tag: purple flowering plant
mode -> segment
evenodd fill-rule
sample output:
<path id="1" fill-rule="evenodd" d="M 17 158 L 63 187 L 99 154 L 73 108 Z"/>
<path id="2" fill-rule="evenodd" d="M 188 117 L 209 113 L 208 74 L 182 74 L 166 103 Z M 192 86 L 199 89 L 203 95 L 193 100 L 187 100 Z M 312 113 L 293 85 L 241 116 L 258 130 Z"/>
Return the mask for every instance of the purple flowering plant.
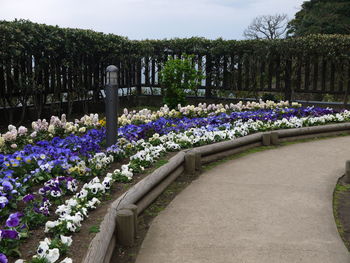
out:
<path id="1" fill-rule="evenodd" d="M 40 196 L 36 196 L 33 194 L 27 194 L 27 195 L 23 197 L 23 201 L 26 205 L 24 209 L 24 215 L 22 220 L 26 225 L 29 229 L 31 229 L 36 228 L 36 227 L 41 225 L 46 222 L 48 217 L 50 213 L 49 210 L 51 204 L 50 203 L 47 198 L 44 198 Z"/>
<path id="2" fill-rule="evenodd" d="M 21 223 L 21 218 L 23 217 L 23 213 L 18 212 L 10 214 L 5 223 L 5 227 L 0 227 L 0 245 L 2 253 L 7 256 L 20 256 L 19 247 L 20 242 L 20 238 L 23 238 L 27 236 L 27 232 L 26 225 Z M 3 259 L 5 258 L 4 256 Z"/>

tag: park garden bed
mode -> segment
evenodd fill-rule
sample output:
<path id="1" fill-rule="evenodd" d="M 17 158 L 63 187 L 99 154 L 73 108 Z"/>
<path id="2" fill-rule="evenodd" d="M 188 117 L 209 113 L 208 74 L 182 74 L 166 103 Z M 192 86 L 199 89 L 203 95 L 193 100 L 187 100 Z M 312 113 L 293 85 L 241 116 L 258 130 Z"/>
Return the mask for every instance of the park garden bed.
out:
<path id="1" fill-rule="evenodd" d="M 175 111 L 163 106 L 159 111 L 142 110 L 137 112 L 125 111 L 119 119 L 120 127 L 118 131 L 119 136 L 118 143 L 108 148 L 104 146 L 105 133 L 104 122 L 95 115 L 86 116 L 74 122 L 68 122 L 63 118 L 52 117 L 49 122 L 42 120 L 33 123 L 32 129 L 10 126 L 8 132 L 0 136 L 1 164 L 0 176 L 1 192 L 0 203 L 1 247 L 0 262 L 7 262 L 7 258 L 14 262 L 16 258 L 24 258 L 28 262 L 70 262 L 82 259 L 82 255 L 93 235 L 87 236 L 86 232 L 98 232 L 98 223 L 112 201 L 126 190 L 126 186 L 139 180 L 142 176 L 135 175 L 145 174 L 146 169 L 168 153 L 222 141 L 235 139 L 255 132 L 345 122 L 350 120 L 350 112 L 310 107 L 304 108 L 296 104 L 290 105 L 286 103 L 260 102 L 256 103 L 221 105 L 205 105 L 180 107 Z M 22 255 L 17 252 L 26 250 Z"/>

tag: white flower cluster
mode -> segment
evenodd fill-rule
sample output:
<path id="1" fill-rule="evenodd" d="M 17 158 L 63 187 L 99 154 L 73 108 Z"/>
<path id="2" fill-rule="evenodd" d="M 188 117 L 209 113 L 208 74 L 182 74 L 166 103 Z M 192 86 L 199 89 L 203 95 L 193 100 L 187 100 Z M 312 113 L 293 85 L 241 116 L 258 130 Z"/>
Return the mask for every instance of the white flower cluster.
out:
<path id="1" fill-rule="evenodd" d="M 88 210 L 95 209 L 97 204 L 101 202 L 95 197 L 105 193 L 111 186 L 114 181 L 111 173 L 108 173 L 102 182 L 100 180 L 98 177 L 93 178 L 89 183 L 84 184 L 81 190 L 73 197 L 67 200 L 66 200 L 65 204 L 59 206 L 55 212 L 60 217 L 55 221 L 50 221 L 46 222 L 45 228 L 45 232 L 49 232 L 53 228 L 58 226 L 64 228 L 70 232 L 76 232 L 81 225 L 81 223 L 88 214 Z"/>
<path id="2" fill-rule="evenodd" d="M 148 163 L 150 163 L 154 162 L 154 160 L 159 158 L 161 154 L 162 153 L 166 152 L 166 148 L 162 145 L 154 146 L 151 144 L 143 140 L 139 140 L 137 143 L 137 147 L 141 147 L 142 150 L 139 150 L 137 153 L 130 157 L 130 160 L 137 160 L 141 162 L 144 161 Z"/>
<path id="3" fill-rule="evenodd" d="M 37 251 L 37 255 L 33 256 L 33 258 L 37 258 L 44 259 L 48 262 L 51 263 L 55 263 L 60 257 L 60 252 L 58 248 L 51 248 L 50 250 L 51 241 L 49 238 L 45 238 L 44 241 L 40 241 L 39 244 Z M 72 243 L 72 239 L 70 236 L 66 236 L 60 235 L 60 241 L 64 244 L 69 247 Z M 63 259 L 60 263 L 73 263 L 72 259 L 67 257 L 67 258 Z M 20 259 L 15 262 L 16 263 L 24 263 L 27 261 Z"/>
<path id="4" fill-rule="evenodd" d="M 52 137 L 57 131 L 57 129 L 63 129 L 65 133 L 69 134 L 78 132 L 81 133 L 85 133 L 88 127 L 96 127 L 100 126 L 98 114 L 92 114 L 83 116 L 80 120 L 76 119 L 75 122 L 67 122 L 65 114 L 62 114 L 61 118 L 54 116 L 51 117 L 49 122 L 45 119 L 39 119 L 36 121 L 32 122 L 32 132 L 28 135 L 28 130 L 25 126 L 21 126 L 17 129 L 14 125 L 8 125 L 8 130 L 5 134 L 0 134 L 0 149 L 5 146 L 5 142 L 15 142 L 19 136 L 31 136 L 28 138 L 33 138 L 37 137 L 38 133 L 44 131 L 48 132 Z M 13 143 L 12 148 L 17 148 L 16 143 Z M 30 143 L 30 140 L 27 141 Z"/>
<path id="5" fill-rule="evenodd" d="M 108 175 L 112 178 L 116 178 L 120 177 L 125 178 L 129 181 L 131 181 L 133 176 L 133 170 L 134 169 L 130 168 L 130 162 L 129 164 L 125 164 L 121 166 L 121 169 L 116 169 L 112 172 L 114 173 L 110 173 L 106 174 Z M 140 169 L 144 169 L 142 168 L 140 167 Z"/>
<path id="6" fill-rule="evenodd" d="M 0 133 L 0 150 L 5 144 L 5 142 L 14 142 L 19 137 L 27 135 L 28 129 L 23 126 L 21 126 L 17 129 L 14 125 L 9 125 L 8 128 L 8 132 L 2 135 Z M 12 143 L 11 148 L 17 148 L 17 145 Z"/>
<path id="7" fill-rule="evenodd" d="M 75 123 L 80 125 L 83 126 L 91 126 L 96 127 L 100 125 L 99 121 L 99 117 L 98 114 L 91 114 L 89 115 L 85 115 L 79 120 L 75 120 Z"/>
<path id="8" fill-rule="evenodd" d="M 191 105 L 185 106 L 178 105 L 178 109 L 170 110 L 166 104 L 157 111 L 152 111 L 148 109 L 143 109 L 139 111 L 129 111 L 125 108 L 121 117 L 118 118 L 118 120 L 121 125 L 125 125 L 133 123 L 147 123 L 154 120 L 158 119 L 161 117 L 165 117 L 169 118 L 186 116 L 189 117 L 196 117 L 205 116 L 209 114 L 214 115 L 227 112 L 236 111 L 249 110 L 264 109 L 283 108 L 291 106 L 296 107 L 301 107 L 301 104 L 295 103 L 290 104 L 288 101 L 281 101 L 277 103 L 270 101 L 263 102 L 265 101 L 260 100 L 259 102 L 251 102 L 249 101 L 245 103 L 241 102 L 234 104 L 233 103 L 227 104 L 213 104 L 199 103 L 198 106 Z"/>
<path id="9" fill-rule="evenodd" d="M 106 167 L 111 163 L 115 160 L 114 159 L 112 155 L 106 155 L 105 153 L 101 152 L 96 154 L 91 158 L 88 160 L 89 164 L 94 166 L 97 169 L 101 169 Z"/>

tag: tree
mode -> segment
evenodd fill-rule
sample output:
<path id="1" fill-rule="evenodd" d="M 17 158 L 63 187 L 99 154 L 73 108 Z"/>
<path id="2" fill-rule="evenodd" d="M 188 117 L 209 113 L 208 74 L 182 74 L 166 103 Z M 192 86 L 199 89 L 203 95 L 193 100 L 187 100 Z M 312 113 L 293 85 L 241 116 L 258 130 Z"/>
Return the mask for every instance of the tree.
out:
<path id="1" fill-rule="evenodd" d="M 284 37 L 287 29 L 288 19 L 287 14 L 277 14 L 273 15 L 264 15 L 256 17 L 244 32 L 243 34 L 245 38 L 250 39 L 276 39 Z"/>
<path id="2" fill-rule="evenodd" d="M 305 1 L 302 6 L 300 11 L 296 13 L 295 17 L 288 25 L 288 34 L 296 36 L 303 36 L 313 34 L 350 34 L 350 0 L 312 0 L 310 1 Z"/>

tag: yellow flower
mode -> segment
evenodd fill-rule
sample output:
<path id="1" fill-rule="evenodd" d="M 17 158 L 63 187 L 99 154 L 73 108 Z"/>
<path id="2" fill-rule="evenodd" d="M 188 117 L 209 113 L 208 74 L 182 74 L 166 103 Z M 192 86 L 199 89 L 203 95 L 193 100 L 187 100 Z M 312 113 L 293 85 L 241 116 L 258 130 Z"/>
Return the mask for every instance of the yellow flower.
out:
<path id="1" fill-rule="evenodd" d="M 106 125 L 106 121 L 105 118 L 100 120 L 99 121 L 99 122 L 101 126 L 105 126 Z"/>

